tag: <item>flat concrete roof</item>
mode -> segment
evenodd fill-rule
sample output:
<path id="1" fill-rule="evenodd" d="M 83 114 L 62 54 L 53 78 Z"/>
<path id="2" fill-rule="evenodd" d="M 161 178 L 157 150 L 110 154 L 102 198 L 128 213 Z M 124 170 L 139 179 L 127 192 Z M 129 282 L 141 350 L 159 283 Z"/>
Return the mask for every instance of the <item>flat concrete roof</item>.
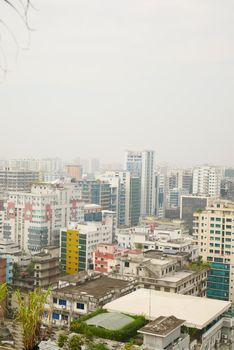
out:
<path id="1" fill-rule="evenodd" d="M 159 281 L 168 282 L 172 282 L 172 283 L 174 282 L 175 283 L 180 281 L 187 277 L 192 276 L 190 275 L 194 274 L 194 271 L 179 271 L 177 272 L 176 272 L 170 275 L 168 275 L 159 279 Z"/>
<path id="2" fill-rule="evenodd" d="M 101 275 L 100 277 L 90 280 L 86 281 L 75 286 L 74 285 L 70 285 L 65 287 L 55 289 L 51 292 L 54 294 L 57 293 L 68 297 L 70 296 L 74 297 L 82 295 L 88 295 L 98 299 L 102 298 L 111 293 L 114 289 L 118 289 L 121 290 L 126 288 L 130 286 L 131 282 L 123 280 L 111 278 L 107 277 L 108 276 Z"/>
<path id="3" fill-rule="evenodd" d="M 150 261 L 152 265 L 159 265 L 161 266 L 166 265 L 171 263 L 175 263 L 174 262 L 171 258 L 171 260 L 163 258 L 164 259 L 160 259 L 152 258 Z"/>
<path id="4" fill-rule="evenodd" d="M 169 334 L 174 330 L 179 327 L 183 325 L 185 321 L 183 320 L 177 319 L 177 318 L 173 316 L 167 317 L 162 316 L 149 323 L 138 331 L 139 333 L 148 334 L 158 335 L 159 336 L 164 337 Z"/>
<path id="5" fill-rule="evenodd" d="M 202 329 L 223 313 L 228 310 L 231 305 L 231 302 L 217 300 L 192 296 L 157 291 L 146 289 L 139 289 L 134 292 L 106 304 L 105 307 L 108 311 L 113 311 L 126 313 L 132 315 L 144 315 L 147 319 L 154 320 L 161 316 L 173 316 L 179 319 L 185 320 L 185 325 L 188 327 L 193 327 L 198 329 Z"/>

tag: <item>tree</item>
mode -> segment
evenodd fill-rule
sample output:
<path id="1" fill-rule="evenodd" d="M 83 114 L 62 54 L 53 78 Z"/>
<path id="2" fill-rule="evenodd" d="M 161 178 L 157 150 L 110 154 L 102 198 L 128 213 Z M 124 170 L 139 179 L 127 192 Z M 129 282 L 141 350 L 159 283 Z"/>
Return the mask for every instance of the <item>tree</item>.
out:
<path id="1" fill-rule="evenodd" d="M 0 316 L 2 320 L 4 313 L 4 303 L 6 298 L 7 292 L 7 287 L 6 283 L 2 283 L 4 284 L 0 284 Z"/>
<path id="2" fill-rule="evenodd" d="M 29 9 L 32 5 L 30 0 L 0 0 L 0 35 L 1 39 L 0 48 L 0 72 L 3 72 L 3 77 L 8 70 L 8 59 L 12 52 L 8 55 L 6 47 L 9 45 L 3 44 L 4 40 L 9 44 L 13 44 L 14 46 L 15 54 L 12 54 L 17 58 L 20 47 L 20 41 L 15 20 L 19 19 L 20 23 L 26 28 L 28 35 L 28 41 L 27 48 L 29 45 L 29 36 L 28 13 Z M 11 18 L 11 13 L 16 15 L 16 17 Z M 8 11 L 8 9 L 11 10 L 13 11 Z"/>
<path id="3" fill-rule="evenodd" d="M 82 341 L 81 340 L 79 336 L 75 335 L 71 337 L 68 342 L 68 348 L 71 350 L 81 350 Z"/>
<path id="4" fill-rule="evenodd" d="M 41 318 L 44 310 L 44 306 L 50 293 L 50 288 L 45 292 L 40 289 L 35 289 L 34 291 L 30 291 L 24 301 L 24 299 L 19 290 L 16 291 L 16 295 L 18 303 L 18 309 L 16 313 L 16 319 L 19 323 L 22 329 L 23 342 L 25 350 L 32 350 L 39 340 L 40 332 Z"/>
<path id="5" fill-rule="evenodd" d="M 20 265 L 15 262 L 13 264 L 12 274 L 13 272 L 13 279 L 17 277 L 21 271 L 21 269 Z"/>
<path id="6" fill-rule="evenodd" d="M 66 335 L 62 334 L 60 334 L 58 338 L 58 342 L 57 343 L 60 348 L 64 348 L 63 347 L 67 341 L 67 337 L 68 338 Z"/>

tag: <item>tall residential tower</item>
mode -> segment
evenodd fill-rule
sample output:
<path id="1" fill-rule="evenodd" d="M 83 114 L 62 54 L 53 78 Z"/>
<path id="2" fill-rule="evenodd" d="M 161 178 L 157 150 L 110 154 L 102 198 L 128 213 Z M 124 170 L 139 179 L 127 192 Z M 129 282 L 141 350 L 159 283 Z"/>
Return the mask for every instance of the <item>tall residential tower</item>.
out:
<path id="1" fill-rule="evenodd" d="M 132 151 L 125 151 L 125 159 L 124 168 L 129 171 L 134 175 L 141 177 L 141 216 L 148 215 L 155 215 L 155 178 L 154 174 L 155 170 L 155 152 L 151 150 L 145 150 L 140 152 Z"/>

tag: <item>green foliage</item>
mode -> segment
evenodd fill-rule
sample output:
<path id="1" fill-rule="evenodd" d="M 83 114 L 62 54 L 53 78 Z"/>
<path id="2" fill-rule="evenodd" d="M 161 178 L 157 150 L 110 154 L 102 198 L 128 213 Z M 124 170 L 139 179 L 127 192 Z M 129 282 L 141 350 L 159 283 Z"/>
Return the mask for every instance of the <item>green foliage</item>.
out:
<path id="1" fill-rule="evenodd" d="M 5 283 L 1 284 L 0 285 L 0 305 L 2 309 L 2 305 L 6 297 L 7 291 L 7 284 Z"/>
<path id="2" fill-rule="evenodd" d="M 126 349 L 124 350 L 133 350 L 134 348 L 134 342 L 132 339 L 127 343 L 126 343 L 124 348 Z"/>
<path id="3" fill-rule="evenodd" d="M 60 334 L 58 338 L 58 342 L 57 343 L 60 348 L 61 348 L 66 344 L 67 340 L 68 337 L 66 335 L 62 334 Z"/>
<path id="4" fill-rule="evenodd" d="M 208 262 L 203 262 L 202 260 L 198 260 L 198 261 L 190 263 L 188 267 L 188 268 L 192 270 L 199 271 L 206 269 L 209 269 L 210 266 Z"/>
<path id="5" fill-rule="evenodd" d="M 68 342 L 68 348 L 71 350 L 81 350 L 82 341 L 81 340 L 79 336 L 75 335 L 71 337 Z"/>
<path id="6" fill-rule="evenodd" d="M 50 292 L 50 288 L 45 292 L 40 289 L 36 289 L 29 292 L 26 298 L 22 296 L 19 290 L 16 291 L 16 295 L 18 303 L 18 309 L 16 315 L 16 320 L 21 324 L 23 338 L 24 350 L 29 350 L 33 349 L 37 342 L 39 337 L 41 316 L 42 316 L 44 310 L 44 306 L 47 300 L 48 296 Z"/>
<path id="7" fill-rule="evenodd" d="M 86 336 L 90 336 L 90 335 L 105 339 L 115 340 L 116 341 L 125 342 L 136 335 L 138 329 L 142 327 L 147 323 L 145 318 L 142 316 L 130 316 L 135 319 L 129 324 L 118 330 L 110 330 L 99 327 L 92 326 L 85 323 L 86 320 L 95 316 L 103 312 L 107 312 L 106 310 L 100 311 L 102 310 L 98 310 L 91 314 L 81 318 L 78 320 L 72 321 L 70 329 L 71 331 L 76 333 L 83 334 Z"/>
<path id="8" fill-rule="evenodd" d="M 15 262 L 14 261 L 12 271 L 13 275 L 13 279 L 17 277 L 21 271 L 21 269 L 20 265 Z"/>
<path id="9" fill-rule="evenodd" d="M 34 271 L 34 263 L 32 262 L 27 266 L 26 271 L 31 275 L 33 275 Z"/>
<path id="10" fill-rule="evenodd" d="M 143 249 L 143 244 L 141 243 L 135 243 L 135 248 L 137 249 L 141 249 L 139 250 Z"/>
<path id="11" fill-rule="evenodd" d="M 5 303 L 4 302 L 6 298 L 7 292 L 7 284 L 5 283 L 1 284 L 0 285 L 0 317 L 3 317 L 4 315 L 5 305 L 4 305 Z"/>
<path id="12" fill-rule="evenodd" d="M 103 313 L 107 313 L 108 311 L 106 309 L 102 309 L 100 308 L 96 310 L 91 313 L 80 317 L 77 321 L 81 322 L 83 322 L 98 315 Z M 76 321 L 72 321 L 75 322 L 76 322 Z"/>

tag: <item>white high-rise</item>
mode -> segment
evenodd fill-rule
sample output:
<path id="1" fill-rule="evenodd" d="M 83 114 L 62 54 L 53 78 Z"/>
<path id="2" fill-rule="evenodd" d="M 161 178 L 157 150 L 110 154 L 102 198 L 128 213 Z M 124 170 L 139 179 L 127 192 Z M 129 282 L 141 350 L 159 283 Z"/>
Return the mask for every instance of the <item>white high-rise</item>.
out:
<path id="1" fill-rule="evenodd" d="M 155 215 L 155 178 L 154 174 L 155 170 L 155 152 L 150 150 L 145 150 L 140 152 L 130 151 L 125 151 L 125 161 L 124 168 L 129 171 L 133 174 L 141 177 L 141 216 L 148 215 Z"/>
<path id="2" fill-rule="evenodd" d="M 50 245 L 59 246 L 60 229 L 65 226 L 71 221 L 79 222 L 84 221 L 84 205 L 81 200 L 81 195 L 80 190 L 74 183 L 62 183 L 58 184 L 33 184 L 30 193 L 20 192 L 8 192 L 5 205 L 5 213 L 3 223 L 2 238 L 12 240 L 19 244 L 20 248 L 27 252 L 38 252 L 44 247 Z"/>
<path id="3" fill-rule="evenodd" d="M 216 197 L 220 196 L 221 183 L 222 173 L 222 169 L 217 167 L 209 166 L 198 166 L 193 169 L 193 194 L 196 195 L 204 195 L 212 197 Z"/>

